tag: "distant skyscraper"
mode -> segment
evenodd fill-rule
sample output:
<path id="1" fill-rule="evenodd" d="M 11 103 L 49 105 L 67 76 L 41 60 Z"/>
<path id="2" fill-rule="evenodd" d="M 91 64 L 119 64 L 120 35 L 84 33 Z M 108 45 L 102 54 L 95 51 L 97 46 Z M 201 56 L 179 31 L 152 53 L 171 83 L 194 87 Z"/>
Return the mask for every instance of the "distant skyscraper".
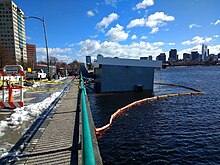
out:
<path id="1" fill-rule="evenodd" d="M 198 51 L 193 51 L 195 52 L 191 52 L 190 59 L 191 61 L 195 61 L 199 60 L 199 55 Z"/>
<path id="2" fill-rule="evenodd" d="M 208 56 L 208 52 L 207 45 L 203 44 L 202 45 L 202 61 L 206 61 Z"/>
<path id="3" fill-rule="evenodd" d="M 171 49 L 169 52 L 169 56 L 168 61 L 177 61 L 178 59 L 177 50 L 175 49 Z"/>
<path id="4" fill-rule="evenodd" d="M 164 53 L 159 53 L 161 54 L 157 56 L 156 59 L 157 60 L 159 60 L 165 62 L 166 60 L 166 54 Z"/>
<path id="5" fill-rule="evenodd" d="M 27 54 L 27 66 L 33 69 L 34 69 L 34 66 L 36 66 L 37 59 L 36 58 L 36 46 L 32 44 L 26 44 Z"/>
<path id="6" fill-rule="evenodd" d="M 190 54 L 186 53 L 183 53 L 183 60 L 189 60 L 190 58 Z"/>
<path id="7" fill-rule="evenodd" d="M 27 62 L 26 45 L 25 29 L 24 20 L 24 14 L 22 10 L 18 8 L 16 4 L 10 0 L 0 0 L 0 43 L 3 47 L 7 49 L 8 53 L 10 54 L 13 61 L 13 64 L 20 64 L 24 66 Z"/>
<path id="8" fill-rule="evenodd" d="M 86 67 L 89 69 L 91 69 L 92 64 L 91 61 L 91 56 L 86 56 Z"/>
<path id="9" fill-rule="evenodd" d="M 91 65 L 91 56 L 86 56 L 86 63 L 87 65 Z"/>

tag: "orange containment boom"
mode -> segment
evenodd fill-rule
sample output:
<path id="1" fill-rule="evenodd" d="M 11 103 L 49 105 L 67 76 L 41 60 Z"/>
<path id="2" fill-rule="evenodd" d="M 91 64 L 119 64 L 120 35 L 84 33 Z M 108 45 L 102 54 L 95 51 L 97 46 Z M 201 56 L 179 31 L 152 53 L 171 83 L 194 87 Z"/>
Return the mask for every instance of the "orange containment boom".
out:
<path id="1" fill-rule="evenodd" d="M 148 98 L 146 98 L 139 100 L 127 105 L 128 106 L 123 107 L 119 109 L 114 113 L 112 114 L 108 124 L 105 125 L 105 126 L 98 128 L 95 129 L 96 136 L 97 135 L 101 135 L 104 131 L 110 127 L 114 119 L 122 113 L 130 108 L 143 103 L 153 101 L 157 99 L 163 99 L 169 97 L 175 97 L 179 96 L 194 95 L 203 94 L 203 92 L 199 90 L 189 87 L 181 85 L 176 84 L 160 83 L 156 83 L 154 84 L 162 85 L 175 86 L 191 90 L 194 92 L 184 93 L 179 93 L 169 94 L 157 96 L 152 97 Z"/>

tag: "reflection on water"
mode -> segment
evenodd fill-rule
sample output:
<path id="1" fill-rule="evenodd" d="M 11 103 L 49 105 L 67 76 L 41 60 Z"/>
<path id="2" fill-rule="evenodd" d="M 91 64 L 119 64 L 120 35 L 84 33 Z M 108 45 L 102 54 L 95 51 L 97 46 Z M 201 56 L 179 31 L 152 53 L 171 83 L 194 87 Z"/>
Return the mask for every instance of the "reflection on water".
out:
<path id="1" fill-rule="evenodd" d="M 111 127 L 102 134 L 98 139 L 101 155 L 105 164 L 193 164 L 220 164 L 220 101 L 219 97 L 220 85 L 219 81 L 220 73 L 220 67 L 188 67 L 184 68 L 169 68 L 160 72 L 156 72 L 155 78 L 157 82 L 162 82 L 180 84 L 203 90 L 204 94 L 200 95 L 175 97 L 157 100 L 139 105 L 130 109 L 115 119 Z M 134 100 L 139 100 L 139 92 L 136 96 L 127 94 L 97 95 L 89 94 L 89 100 L 96 127 L 100 127 L 108 122 L 110 115 L 118 109 Z M 170 93 L 174 93 L 187 92 L 183 89 L 174 87 L 159 86 L 155 86 L 155 95 Z"/>

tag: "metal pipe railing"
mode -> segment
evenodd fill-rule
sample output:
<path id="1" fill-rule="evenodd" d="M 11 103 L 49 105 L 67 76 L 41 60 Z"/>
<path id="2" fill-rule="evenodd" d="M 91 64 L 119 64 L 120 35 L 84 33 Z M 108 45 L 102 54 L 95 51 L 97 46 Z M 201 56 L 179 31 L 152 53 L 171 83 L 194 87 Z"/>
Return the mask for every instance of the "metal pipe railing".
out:
<path id="1" fill-rule="evenodd" d="M 80 80 L 81 102 L 82 108 L 81 112 L 82 116 L 82 157 L 83 165 L 95 165 L 95 156 L 92 143 L 92 138 L 91 133 L 89 120 L 87 108 L 86 99 L 86 90 L 84 86 L 84 82 L 81 74 Z"/>

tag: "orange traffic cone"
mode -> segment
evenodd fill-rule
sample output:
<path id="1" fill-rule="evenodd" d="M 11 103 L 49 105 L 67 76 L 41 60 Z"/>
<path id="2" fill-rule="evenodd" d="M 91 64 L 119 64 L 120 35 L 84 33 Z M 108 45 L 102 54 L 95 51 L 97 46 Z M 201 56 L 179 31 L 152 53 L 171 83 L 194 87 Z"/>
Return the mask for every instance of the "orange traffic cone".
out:
<path id="1" fill-rule="evenodd" d="M 9 89 L 9 93 L 8 102 L 13 102 L 13 91 L 12 90 L 13 88 L 10 84 Z"/>

